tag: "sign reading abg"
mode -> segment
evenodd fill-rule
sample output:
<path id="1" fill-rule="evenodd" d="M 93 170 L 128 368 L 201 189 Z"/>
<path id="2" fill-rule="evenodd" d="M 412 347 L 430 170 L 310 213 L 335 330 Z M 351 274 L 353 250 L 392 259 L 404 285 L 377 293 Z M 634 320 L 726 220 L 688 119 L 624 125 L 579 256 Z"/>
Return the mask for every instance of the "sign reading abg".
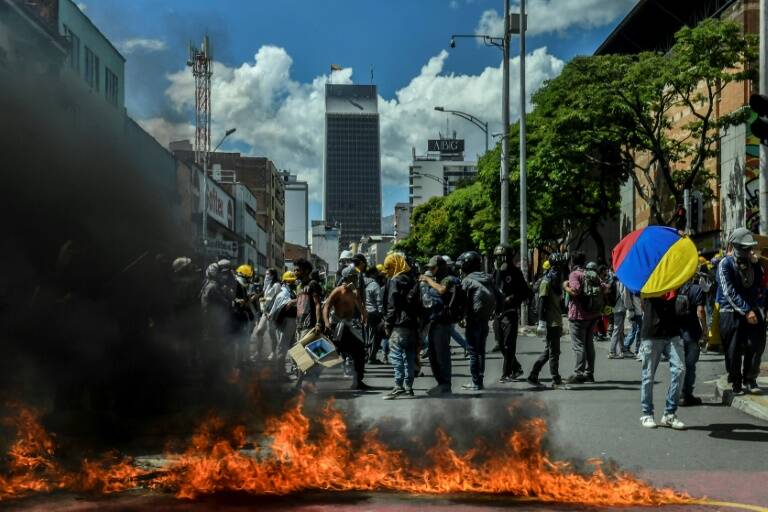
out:
<path id="1" fill-rule="evenodd" d="M 453 153 L 462 153 L 464 150 L 464 139 L 440 139 L 434 140 L 428 140 L 428 152 Z"/>

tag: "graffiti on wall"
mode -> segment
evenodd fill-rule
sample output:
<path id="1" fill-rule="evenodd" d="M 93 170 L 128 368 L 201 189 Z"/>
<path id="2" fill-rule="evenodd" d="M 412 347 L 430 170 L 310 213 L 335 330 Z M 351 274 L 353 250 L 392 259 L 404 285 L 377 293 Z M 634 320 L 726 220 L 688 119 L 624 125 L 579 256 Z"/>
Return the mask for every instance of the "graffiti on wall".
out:
<path id="1" fill-rule="evenodd" d="M 759 232 L 759 154 L 760 142 L 758 138 L 751 134 L 751 130 L 747 129 L 746 140 L 746 153 L 744 169 L 744 185 L 745 189 L 744 202 L 746 227 L 755 233 Z M 754 118 L 757 116 L 753 113 L 749 121 L 750 125 Z"/>

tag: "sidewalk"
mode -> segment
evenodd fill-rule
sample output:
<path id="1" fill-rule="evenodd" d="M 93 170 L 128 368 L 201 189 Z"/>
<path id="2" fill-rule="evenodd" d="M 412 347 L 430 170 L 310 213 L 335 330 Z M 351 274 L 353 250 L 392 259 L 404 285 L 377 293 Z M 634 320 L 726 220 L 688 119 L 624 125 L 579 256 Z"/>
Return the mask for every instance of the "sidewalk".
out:
<path id="1" fill-rule="evenodd" d="M 763 395 L 752 395 L 748 394 L 741 396 L 733 396 L 730 385 L 727 381 L 727 375 L 723 375 L 715 382 L 715 397 L 723 403 L 764 421 L 768 421 L 768 362 L 763 362 L 761 366 L 761 372 L 758 381 L 759 386 L 763 389 Z"/>

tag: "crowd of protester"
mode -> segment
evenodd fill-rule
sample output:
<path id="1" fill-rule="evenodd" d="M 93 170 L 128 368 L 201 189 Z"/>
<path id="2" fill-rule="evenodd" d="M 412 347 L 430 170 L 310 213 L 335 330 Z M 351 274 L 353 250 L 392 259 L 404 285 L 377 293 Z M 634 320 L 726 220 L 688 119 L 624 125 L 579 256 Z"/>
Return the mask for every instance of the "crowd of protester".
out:
<path id="1" fill-rule="evenodd" d="M 484 259 L 474 250 L 461 254 L 454 262 L 449 256 L 434 255 L 422 268 L 402 253 L 390 253 L 381 265 L 369 265 L 364 255 L 343 251 L 336 276 L 324 279 L 306 259 L 299 259 L 281 276 L 271 268 L 259 284 L 250 265 L 235 266 L 225 259 L 208 265 L 199 297 L 203 313 L 203 345 L 221 347 L 217 354 L 230 362 L 233 370 L 254 363 L 270 368 L 275 379 L 290 381 L 306 392 L 314 392 L 323 367 L 317 364 L 302 372 L 287 354 L 298 343 L 323 337 L 333 344 L 355 391 L 371 391 L 365 380 L 366 367 L 388 364 L 392 367 L 393 388 L 382 396 L 387 400 L 414 395 L 414 380 L 427 360 L 435 383 L 426 393 L 433 397 L 453 394 L 452 340 L 458 345 L 469 362 L 470 379 L 460 387 L 479 393 L 485 388 L 487 343 L 491 330 L 503 359 L 500 384 L 526 379 L 532 386 L 544 386 L 538 377 L 547 365 L 553 388 L 562 389 L 595 382 L 596 340 L 610 341 L 609 359 L 637 358 L 641 363 L 641 425 L 685 428 L 677 413 L 678 406 L 697 406 L 703 402 L 694 393 L 696 366 L 701 350 L 707 350 L 713 320 L 718 322 L 728 379 L 735 394 L 760 392 L 757 382 L 766 337 L 762 294 L 767 284 L 754 250 L 756 243 L 748 229 L 737 229 L 731 234 L 726 254 L 710 261 L 702 258 L 696 276 L 679 289 L 660 297 L 646 298 L 625 288 L 608 267 L 587 260 L 583 253 L 551 254 L 543 264 L 544 271 L 531 288 L 514 260 L 514 250 L 503 245 L 493 251 L 493 271 L 484 272 Z M 522 304 L 530 304 L 538 318 L 536 333 L 544 339 L 544 349 L 526 375 L 517 355 L 517 340 Z M 654 421 L 653 380 L 661 361 L 668 361 L 671 378 L 660 423 Z M 562 378 L 559 363 L 565 316 L 576 366 L 567 378 Z M 180 276 L 193 267 L 187 257 L 174 261 L 174 273 Z M 331 289 L 323 285 L 333 280 Z"/>

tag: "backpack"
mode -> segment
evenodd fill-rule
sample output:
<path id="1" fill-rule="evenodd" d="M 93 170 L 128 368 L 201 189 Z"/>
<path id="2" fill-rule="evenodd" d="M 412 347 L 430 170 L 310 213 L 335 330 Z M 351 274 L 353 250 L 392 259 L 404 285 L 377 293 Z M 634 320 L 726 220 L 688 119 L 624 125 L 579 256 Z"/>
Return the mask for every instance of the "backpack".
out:
<path id="1" fill-rule="evenodd" d="M 465 291 L 458 280 L 454 278 L 454 284 L 450 299 L 444 310 L 446 314 L 448 321 L 453 324 L 458 323 L 465 318 L 467 297 Z"/>
<path id="2" fill-rule="evenodd" d="M 471 287 L 475 289 L 472 297 L 471 310 L 473 316 L 480 321 L 486 321 L 490 319 L 496 311 L 499 293 L 496 289 L 492 289 L 477 280 L 466 276 L 465 281 L 472 283 Z"/>
<path id="3" fill-rule="evenodd" d="M 406 296 L 406 307 L 419 322 L 424 316 L 424 307 L 421 300 L 421 289 L 419 280 L 414 280 L 411 276 L 407 276 L 409 281 L 408 284 L 409 287 Z"/>
<path id="4" fill-rule="evenodd" d="M 678 316 L 687 316 L 690 312 L 690 301 L 687 293 L 687 287 L 678 291 L 675 298 L 675 314 Z"/>
<path id="5" fill-rule="evenodd" d="M 601 281 L 596 271 L 592 270 L 585 270 L 584 273 L 581 295 L 584 301 L 584 305 L 587 310 L 592 313 L 602 313 L 605 303 L 605 298 L 602 287 Z"/>

